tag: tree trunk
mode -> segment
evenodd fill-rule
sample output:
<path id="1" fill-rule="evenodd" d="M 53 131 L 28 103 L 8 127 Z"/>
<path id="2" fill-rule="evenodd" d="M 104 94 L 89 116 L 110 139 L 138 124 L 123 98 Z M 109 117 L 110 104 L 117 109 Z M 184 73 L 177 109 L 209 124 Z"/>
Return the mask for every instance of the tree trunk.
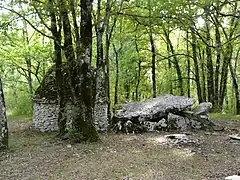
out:
<path id="1" fill-rule="evenodd" d="M 153 93 L 152 95 L 154 99 L 156 96 L 156 66 L 155 68 L 156 62 L 156 53 L 154 41 L 152 32 L 149 34 L 150 38 L 151 49 L 152 55 L 152 86 Z"/>
<path id="2" fill-rule="evenodd" d="M 229 63 L 229 66 L 231 74 L 233 85 L 235 96 L 236 106 L 235 104 L 236 108 L 236 114 L 239 115 L 240 113 L 240 100 L 239 91 L 237 79 L 236 73 L 234 69 L 233 68 L 231 63 Z"/>
<path id="3" fill-rule="evenodd" d="M 108 21 L 106 24 L 105 42 L 106 43 L 105 50 L 106 50 L 105 54 L 104 71 L 104 84 L 106 96 L 107 106 L 107 112 L 108 120 L 112 119 L 111 118 L 111 109 L 110 92 L 110 72 L 109 57 L 109 53 L 110 49 L 111 41 L 113 30 L 115 26 L 117 20 L 116 16 L 113 22 L 111 29 L 110 28 L 109 24 L 110 12 L 109 1 L 107 2 L 106 11 L 106 17 L 109 16 Z"/>
<path id="4" fill-rule="evenodd" d="M 110 46 L 111 42 L 110 44 L 111 39 L 108 35 L 106 31 L 106 48 L 105 61 L 104 66 L 105 64 L 104 73 L 104 85 L 105 87 L 106 99 L 108 107 L 107 113 L 108 115 L 108 120 L 112 119 L 111 118 L 111 109 L 110 92 L 110 72 L 109 55 Z"/>
<path id="5" fill-rule="evenodd" d="M 169 49 L 171 50 L 171 54 L 173 55 L 173 60 L 174 60 L 173 63 L 177 73 L 178 81 L 178 88 L 180 91 L 180 95 L 183 96 L 184 94 L 183 81 L 182 74 L 178 61 L 176 56 L 174 56 L 175 55 L 175 51 L 172 43 L 170 39 L 169 34 L 166 30 L 167 29 L 163 29 L 164 31 L 165 36 L 168 44 Z"/>
<path id="6" fill-rule="evenodd" d="M 219 78 L 220 70 L 221 54 L 221 38 L 219 30 L 219 25 L 217 22 L 215 25 L 215 31 L 216 47 L 216 58 L 215 75 L 215 81 L 214 92 L 214 96 L 213 111 L 215 112 L 219 112 L 221 111 L 219 105 Z M 216 18 L 217 20 L 217 17 Z"/>
<path id="7" fill-rule="evenodd" d="M 173 89 L 172 74 L 172 60 L 170 59 L 168 59 L 168 69 L 169 73 L 168 74 L 168 78 L 169 92 L 170 94 L 174 94 Z M 168 42 L 167 45 L 167 55 L 170 56 L 170 48 Z"/>
<path id="8" fill-rule="evenodd" d="M 197 41 L 195 33 L 193 28 L 191 28 L 192 42 L 192 50 L 194 65 L 195 76 L 195 80 L 197 88 L 197 92 L 198 98 L 199 103 L 203 102 L 202 95 L 200 80 L 199 70 L 197 56 Z"/>
<path id="9" fill-rule="evenodd" d="M 63 26 L 64 40 L 64 53 L 67 60 L 69 62 L 73 61 L 75 58 L 73 46 L 72 34 L 71 30 L 71 26 L 70 21 L 68 15 L 68 11 L 66 7 L 67 6 L 65 0 L 60 0 L 60 14 L 62 21 Z"/>
<path id="10" fill-rule="evenodd" d="M 92 91 L 93 83 L 93 74 L 91 66 L 92 44 L 92 18 L 91 14 L 92 10 L 92 0 L 81 0 L 81 24 L 80 22 L 81 41 L 82 55 L 81 53 L 82 60 L 74 60 L 74 65 L 71 70 L 70 77 L 73 83 L 74 87 L 74 93 L 77 98 L 73 101 L 71 118 L 72 120 L 72 128 L 69 135 L 71 139 L 75 142 L 81 142 L 82 140 L 87 141 L 97 141 L 99 138 L 98 134 L 94 126 L 93 121 L 93 101 L 92 97 L 93 97 Z"/>
<path id="11" fill-rule="evenodd" d="M 92 18 L 91 14 L 92 10 L 92 4 L 93 0 L 81 0 L 81 5 L 80 3 L 81 9 L 81 16 L 80 31 L 80 35 L 81 39 L 80 40 L 82 56 L 83 62 L 88 63 L 90 66 L 92 58 Z"/>
<path id="12" fill-rule="evenodd" d="M 7 123 L 6 112 L 6 108 L 5 103 L 3 90 L 1 78 L 0 80 L 0 150 L 6 149 L 8 146 L 8 130 Z"/>
<path id="13" fill-rule="evenodd" d="M 31 59 L 29 55 L 30 54 L 26 54 L 25 57 L 25 62 L 27 66 L 27 73 L 28 89 L 29 95 L 31 103 L 31 107 L 33 108 L 32 97 L 33 99 L 33 88 L 32 73 L 32 69 L 31 71 L 32 65 Z M 25 39 L 26 45 L 29 47 L 30 44 L 28 35 L 27 26 L 26 22 L 24 20 L 23 22 L 23 36 Z M 30 52 L 26 52 L 28 53 Z"/>
<path id="14" fill-rule="evenodd" d="M 64 101 L 64 88 L 62 88 L 63 83 L 63 76 L 61 68 L 62 68 L 62 60 L 61 41 L 61 21 L 59 24 L 59 28 L 57 28 L 57 22 L 52 0 L 49 0 L 49 9 L 51 21 L 51 31 L 54 38 L 54 57 L 56 69 L 56 80 L 58 99 L 59 110 L 58 117 L 58 126 L 59 130 L 58 135 L 59 137 L 63 137 L 65 135 L 66 131 L 66 119 L 64 113 L 65 104 Z"/>
<path id="15" fill-rule="evenodd" d="M 136 89 L 135 94 L 136 92 L 135 96 L 135 100 L 138 101 L 139 99 L 139 87 L 141 79 L 141 64 L 142 62 L 140 58 L 138 45 L 137 43 L 137 39 L 135 35 L 135 46 L 137 54 L 138 62 L 138 71 L 137 80 Z"/>
<path id="16" fill-rule="evenodd" d="M 222 69 L 221 76 L 220 86 L 219 101 L 219 106 L 222 111 L 223 107 L 224 99 L 225 98 L 227 89 L 226 90 L 227 86 L 228 73 L 228 69 L 230 62 L 231 64 L 232 52 L 233 48 L 231 44 L 228 44 L 226 48 L 226 52 L 224 53 Z"/>
<path id="17" fill-rule="evenodd" d="M 106 95 L 104 87 L 103 60 L 103 46 L 102 37 L 105 27 L 104 28 L 105 24 L 101 27 L 101 0 L 98 0 L 97 19 L 96 33 L 97 39 L 97 65 L 96 63 L 97 68 L 96 73 L 96 96 L 94 108 L 94 123 L 98 130 L 102 131 L 106 131 L 107 129 L 108 124 L 107 107 Z"/>
<path id="18" fill-rule="evenodd" d="M 117 105 L 118 101 L 118 89 L 119 75 L 119 67 L 118 56 L 118 52 L 114 44 L 113 45 L 113 46 L 115 54 L 116 71 L 115 79 L 116 77 L 115 82 L 115 86 L 114 101 L 114 105 Z"/>
<path id="19" fill-rule="evenodd" d="M 212 51 L 210 47 L 208 46 L 206 46 L 207 63 L 207 81 L 208 97 L 208 102 L 210 102 L 214 104 L 214 75 L 212 59 Z M 208 20 L 204 21 L 206 22 L 206 28 L 207 38 L 207 42 L 210 44 L 211 37 L 210 32 L 210 26 Z"/>
<path id="20" fill-rule="evenodd" d="M 169 83 L 168 81 L 169 85 L 169 92 L 170 94 L 174 94 L 173 91 L 172 75 L 171 73 L 172 71 L 172 64 L 170 60 L 168 60 L 168 68 L 169 72 L 168 79 Z"/>
<path id="21" fill-rule="evenodd" d="M 237 19 L 233 16 L 231 19 L 229 27 L 230 27 L 229 34 L 227 34 L 223 26 L 222 26 L 224 33 L 226 40 L 227 38 L 228 43 L 226 47 L 226 51 L 224 53 L 223 57 L 223 61 L 221 75 L 220 85 L 219 102 L 219 106 L 222 111 L 223 107 L 224 99 L 225 98 L 227 91 L 227 87 L 228 69 L 229 65 L 231 62 L 233 51 L 233 42 L 229 40 L 231 40 L 238 27 L 239 23 L 238 19 Z M 233 10 L 232 14 L 235 15 L 237 14 L 238 2 L 234 2 Z"/>
<path id="22" fill-rule="evenodd" d="M 109 57 L 109 53 L 111 42 L 113 31 L 115 27 L 117 20 L 117 19 L 119 15 L 115 15 L 114 19 L 113 20 L 113 24 L 110 29 L 109 23 L 110 15 L 110 0 L 107 1 L 106 10 L 106 18 L 108 15 L 108 23 L 106 23 L 106 28 L 105 39 L 106 43 L 105 62 L 105 66 L 104 70 L 105 76 L 105 82 L 104 82 L 107 101 L 108 107 L 108 120 L 112 119 L 111 118 L 111 109 L 110 92 L 110 72 Z M 124 0 L 121 0 L 119 7 L 119 12 L 121 12 Z"/>
<path id="23" fill-rule="evenodd" d="M 187 61 L 187 91 L 188 97 L 191 97 L 191 92 L 190 81 L 191 83 L 190 79 L 191 77 L 190 76 L 191 68 L 191 64 L 189 56 L 190 55 L 189 48 L 189 41 L 188 43 L 189 39 L 189 34 L 187 30 L 187 42 L 186 40 L 187 46 L 187 56 L 188 54 Z"/>
<path id="24" fill-rule="evenodd" d="M 203 50 L 201 55 L 201 52 L 200 45 L 199 47 L 198 45 L 199 49 L 199 58 L 201 62 L 201 66 L 202 78 L 202 98 L 203 102 L 206 102 L 207 97 L 206 92 L 206 80 L 205 73 L 206 75 L 205 69 L 204 54 L 205 51 Z"/>
<path id="25" fill-rule="evenodd" d="M 75 37 L 76 49 L 76 57 L 79 61 L 81 57 L 80 56 L 81 51 L 80 50 L 80 39 L 79 28 L 77 22 L 77 18 L 75 8 L 75 0 L 71 0 L 69 1 L 72 15 L 73 22 L 74 28 Z"/>

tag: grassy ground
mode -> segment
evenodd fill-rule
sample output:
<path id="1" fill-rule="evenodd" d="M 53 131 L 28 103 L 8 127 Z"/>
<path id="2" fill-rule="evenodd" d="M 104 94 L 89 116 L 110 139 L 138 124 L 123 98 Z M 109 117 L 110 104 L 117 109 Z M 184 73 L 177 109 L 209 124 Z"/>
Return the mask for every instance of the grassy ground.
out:
<path id="1" fill-rule="evenodd" d="M 12 180 L 21 179 L 30 179 L 34 180 L 39 179 L 69 179 L 90 180 L 97 179 L 101 180 L 116 179 L 170 180 L 192 180 L 213 179 L 211 180 L 223 179 L 227 175 L 231 175 L 240 173 L 240 141 L 233 141 L 229 140 L 228 135 L 234 133 L 239 133 L 240 125 L 240 118 L 233 121 L 217 120 L 217 123 L 228 127 L 226 132 L 192 132 L 192 137 L 200 140 L 198 145 L 179 147 L 169 147 L 158 142 L 157 139 L 165 134 L 169 133 L 164 132 L 158 133 L 150 133 L 134 135 L 118 134 L 101 134 L 101 142 L 70 145 L 66 142 L 59 141 L 54 138 L 54 133 L 44 134 L 35 132 L 28 130 L 29 122 L 25 120 L 13 120 L 9 121 L 10 137 L 10 147 L 9 151 L 0 154 L 0 179 L 8 179 Z"/>

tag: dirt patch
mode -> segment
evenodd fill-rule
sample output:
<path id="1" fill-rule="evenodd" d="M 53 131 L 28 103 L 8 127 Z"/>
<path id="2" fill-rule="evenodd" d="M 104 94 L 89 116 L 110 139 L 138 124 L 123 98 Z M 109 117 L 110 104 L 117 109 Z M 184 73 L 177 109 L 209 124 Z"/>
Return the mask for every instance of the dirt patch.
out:
<path id="1" fill-rule="evenodd" d="M 22 121 L 9 121 L 10 137 L 10 151 L 0 154 L 0 179 L 92 179 L 120 179 L 179 180 L 194 179 L 192 180 L 213 179 L 211 180 L 223 179 L 226 175 L 240 174 L 240 141 L 230 141 L 228 137 L 233 131 L 217 132 L 209 132 L 199 131 L 190 133 L 191 138 L 196 139 L 198 143 L 188 144 L 181 146 L 170 146 L 159 143 L 158 139 L 173 132 L 166 132 L 139 134 L 105 134 L 101 135 L 101 142 L 93 143 L 86 143 L 73 145 L 54 139 L 55 133 L 45 134 L 38 133 L 28 130 L 29 123 Z M 235 128 L 234 133 L 236 133 L 236 129 L 240 127 L 240 120 L 228 122 L 219 120 L 218 123 L 222 123 L 230 129 Z"/>

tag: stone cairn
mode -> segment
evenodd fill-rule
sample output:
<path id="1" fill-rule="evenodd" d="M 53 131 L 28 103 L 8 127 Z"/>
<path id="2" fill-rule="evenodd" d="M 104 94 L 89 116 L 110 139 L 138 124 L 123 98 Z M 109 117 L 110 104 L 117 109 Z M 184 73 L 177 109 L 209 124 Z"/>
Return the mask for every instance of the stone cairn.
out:
<path id="1" fill-rule="evenodd" d="M 55 76 L 55 72 L 54 68 L 51 68 L 45 77 L 36 91 L 33 100 L 33 124 L 32 122 L 31 128 L 38 130 L 42 132 L 57 131 L 58 129 L 58 122 L 57 124 L 58 118 L 59 108 L 58 104 L 57 89 Z M 71 115 L 73 112 L 71 98 L 71 92 L 69 82 L 67 78 L 68 76 L 68 71 L 64 65 L 62 72 L 63 70 L 64 78 L 64 83 L 61 88 L 64 88 L 65 105 L 64 110 L 64 114 L 66 117 L 67 124 L 67 128 L 71 126 L 72 118 L 71 120 Z M 96 116 L 100 117 L 100 118 L 96 118 L 94 123 L 98 131 L 103 131 L 107 130 L 106 124 L 108 124 L 107 119 L 102 118 L 107 112 L 104 114 L 96 114 Z M 94 92 L 95 88 L 93 85 L 93 90 Z"/>
<path id="2" fill-rule="evenodd" d="M 33 100 L 33 122 L 31 126 L 31 128 L 38 130 L 42 132 L 56 131 L 58 130 L 58 126 L 57 122 L 59 107 L 57 101 L 57 91 L 55 79 L 55 72 L 52 67 L 45 77 L 36 91 Z"/>

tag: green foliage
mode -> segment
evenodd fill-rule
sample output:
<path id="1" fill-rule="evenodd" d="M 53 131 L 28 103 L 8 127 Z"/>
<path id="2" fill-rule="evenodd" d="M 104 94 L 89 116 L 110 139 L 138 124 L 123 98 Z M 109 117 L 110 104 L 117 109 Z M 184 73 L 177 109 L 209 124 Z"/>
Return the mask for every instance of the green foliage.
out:
<path id="1" fill-rule="evenodd" d="M 13 116 L 26 115 L 30 116 L 32 113 L 32 99 L 34 92 L 45 75 L 48 69 L 52 64 L 52 42 L 47 38 L 42 36 L 34 30 L 21 18 L 15 13 L 8 11 L 3 11 L 0 17 L 1 24 L 0 25 L 0 75 L 3 79 L 6 99 L 7 113 Z M 11 4 L 13 11 L 19 9 L 19 4 L 17 9 L 15 9 L 15 3 Z M 32 9 L 26 9 L 20 13 L 27 13 Z M 31 16 L 27 16 L 33 21 Z M 23 8 L 26 6 L 22 4 Z"/>
<path id="2" fill-rule="evenodd" d="M 23 90 L 24 88 L 28 88 L 27 87 L 23 87 L 19 87 L 19 89 L 14 89 L 6 88 L 5 93 L 6 104 L 7 108 L 7 112 L 8 116 L 15 116 L 24 115 L 31 116 L 32 114 L 32 101 L 30 98 L 29 94 L 25 91 Z M 22 88 L 23 88 L 22 90 L 24 91 L 21 91 L 21 88 Z"/>
<path id="3" fill-rule="evenodd" d="M 215 36 L 216 22 L 220 23 L 219 28 L 222 46 L 221 47 L 220 74 L 223 67 L 224 56 L 228 53 L 229 42 L 234 47 L 233 52 L 233 56 L 231 62 L 236 73 L 236 77 L 239 77 L 240 67 L 238 63 L 239 55 L 239 44 L 235 39 L 239 36 L 238 23 L 234 32 L 234 26 L 230 25 L 233 20 L 232 16 L 235 2 L 222 1 L 192 0 L 185 1 L 179 0 L 144 0 L 124 1 L 122 11 L 119 10 L 119 1 L 111 0 L 112 7 L 109 25 L 109 32 L 115 23 L 112 36 L 110 50 L 110 92 L 111 102 L 113 102 L 115 90 L 116 72 L 115 54 L 112 45 L 114 44 L 118 51 L 119 69 L 119 77 L 118 96 L 120 104 L 126 101 L 136 101 L 135 95 L 137 86 L 138 86 L 139 100 L 143 100 L 152 97 L 151 56 L 151 49 L 149 41 L 149 33 L 153 34 L 154 39 L 156 46 L 156 71 L 157 95 L 170 93 L 171 88 L 174 95 L 179 95 L 178 79 L 172 53 L 169 48 L 169 42 L 167 42 L 165 32 L 168 32 L 179 65 L 182 73 L 184 90 L 185 95 L 187 95 L 187 78 L 190 78 L 191 92 L 192 98 L 197 96 L 195 77 L 195 68 L 193 64 L 190 28 L 194 28 L 194 32 L 197 37 L 197 51 L 201 88 L 204 91 L 203 84 L 207 85 L 207 80 L 204 81 L 202 74 L 207 77 L 206 56 L 206 29 L 204 20 L 208 19 L 210 26 L 210 44 L 214 71 L 216 68 L 216 41 Z M 16 114 L 31 114 L 31 94 L 29 94 L 28 79 L 26 57 L 31 60 L 32 83 L 35 90 L 53 62 L 53 44 L 51 39 L 44 37 L 25 22 L 16 13 L 5 11 L 0 17 L 0 72 L 5 84 L 6 98 L 7 106 L 11 113 Z M 28 3 L 21 1 L 12 1 L 11 6 L 12 10 L 17 10 L 43 33 L 49 35 L 50 32 L 46 25 L 50 27 L 50 20 L 47 11 L 48 7 L 47 0 Z M 234 92 L 232 90 L 232 79 L 228 72 L 227 85 L 227 91 L 225 97 L 224 112 L 229 113 L 236 112 Z M 93 41 L 93 64 L 95 67 L 96 59 L 96 39 L 94 36 Z M 102 1 L 102 22 L 104 19 L 106 2 Z M 186 77 L 188 68 L 187 61 L 188 57 L 190 60 L 190 77 Z M 216 9 L 219 5 L 221 13 L 230 15 L 225 17 L 217 14 Z M 140 77 L 138 77 L 138 64 L 141 60 L 141 70 Z M 29 42 L 26 41 L 26 34 L 22 35 L 24 30 L 28 31 Z M 93 15 L 97 13 L 96 4 L 94 4 Z M 56 8 L 56 16 L 59 17 L 57 3 L 55 2 Z M 206 10 L 207 6 L 210 6 L 209 16 Z M 76 9 L 78 18 L 81 13 Z M 232 37 L 229 41 L 228 37 L 232 32 Z M 201 65 L 206 72 L 202 73 Z M 187 30 L 189 35 L 188 39 L 186 38 Z M 136 49 L 136 42 L 138 47 L 139 53 Z M 219 87 L 221 78 L 219 74 Z M 185 49 L 188 43 L 189 49 Z M 27 8 L 20 9 L 21 6 Z M 69 17 L 72 24 L 71 15 Z M 230 101 L 227 103 L 226 98 Z M 207 88 L 205 88 L 207 95 Z M 129 96 L 127 100 L 127 93 Z M 38 13 L 34 10 L 37 9 Z"/>

